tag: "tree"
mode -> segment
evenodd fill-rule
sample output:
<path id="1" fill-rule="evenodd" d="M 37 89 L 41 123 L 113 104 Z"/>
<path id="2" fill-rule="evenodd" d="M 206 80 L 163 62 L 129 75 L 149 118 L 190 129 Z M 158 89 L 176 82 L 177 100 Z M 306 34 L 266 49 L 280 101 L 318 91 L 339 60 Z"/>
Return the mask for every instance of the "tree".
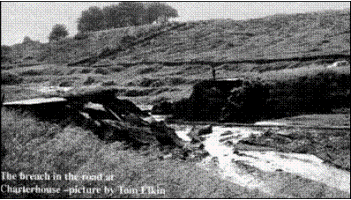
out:
<path id="1" fill-rule="evenodd" d="M 83 11 L 81 16 L 78 20 L 78 29 L 80 32 L 95 31 L 101 30 L 105 28 L 106 26 L 104 15 L 102 9 L 99 8 L 99 7 L 93 6 L 95 7 L 91 7 L 87 10 Z"/>
<path id="2" fill-rule="evenodd" d="M 168 21 L 169 18 L 178 17 L 178 11 L 170 6 L 162 3 L 156 2 L 155 3 L 151 3 L 151 4 L 147 6 L 146 12 L 146 16 L 145 16 L 148 23 L 152 23 L 156 21 L 157 21 L 158 23 L 159 19 L 163 19 L 164 21 Z"/>
<path id="3" fill-rule="evenodd" d="M 123 21 L 123 26 L 130 26 L 141 25 L 143 21 L 143 17 L 145 13 L 144 5 L 142 3 L 136 2 L 120 2 L 118 6 L 120 10 L 122 19 Z"/>
<path id="4" fill-rule="evenodd" d="M 108 6 L 104 7 L 102 11 L 104 16 L 105 24 L 106 28 L 109 29 L 114 28 L 118 28 L 123 26 L 123 22 L 122 17 L 121 18 L 122 13 L 119 6 L 117 5 L 110 5 L 112 6 Z"/>
<path id="5" fill-rule="evenodd" d="M 13 49 L 9 46 L 5 45 L 1 45 L 1 62 L 6 62 L 10 60 L 10 54 L 12 50 Z"/>
<path id="6" fill-rule="evenodd" d="M 22 43 L 23 43 L 23 44 L 32 42 L 31 38 L 29 36 L 25 36 Z"/>
<path id="7" fill-rule="evenodd" d="M 102 10 L 98 7 L 91 7 L 87 10 L 83 11 L 81 16 L 78 20 L 78 28 L 79 32 L 96 31 L 106 29 L 123 27 L 130 26 L 135 26 L 139 25 L 152 23 L 155 21 L 162 19 L 165 21 L 172 17 L 178 17 L 178 12 L 173 8 L 165 4 L 159 3 L 151 3 L 129 2 L 122 2 L 117 5 L 106 6 Z"/>
<path id="8" fill-rule="evenodd" d="M 62 38 L 65 38 L 68 34 L 67 27 L 65 25 L 61 24 L 55 24 L 49 36 L 49 41 L 53 41 L 56 40 L 56 41 Z"/>

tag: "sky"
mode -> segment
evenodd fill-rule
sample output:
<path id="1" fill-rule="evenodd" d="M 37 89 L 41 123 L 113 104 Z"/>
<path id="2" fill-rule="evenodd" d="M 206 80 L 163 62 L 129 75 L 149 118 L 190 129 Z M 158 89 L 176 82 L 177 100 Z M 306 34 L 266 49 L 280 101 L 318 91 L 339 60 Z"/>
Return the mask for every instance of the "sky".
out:
<path id="1" fill-rule="evenodd" d="M 1 2 L 1 45 L 11 45 L 22 42 L 24 37 L 28 36 L 33 40 L 44 42 L 48 42 L 48 37 L 52 29 L 55 24 L 62 24 L 66 25 L 69 32 L 69 36 L 74 36 L 77 32 L 77 20 L 80 16 L 83 10 L 87 10 L 90 6 L 97 6 L 101 8 L 114 4 L 118 4 L 118 2 L 49 2 Z M 179 17 L 174 19 L 174 21 L 193 21 L 215 19 L 225 19 L 242 20 L 254 18 L 258 18 L 270 15 L 281 14 L 304 13 L 325 10 L 337 10 L 350 8 L 350 2 L 181 2 L 165 2 L 178 11 Z"/>

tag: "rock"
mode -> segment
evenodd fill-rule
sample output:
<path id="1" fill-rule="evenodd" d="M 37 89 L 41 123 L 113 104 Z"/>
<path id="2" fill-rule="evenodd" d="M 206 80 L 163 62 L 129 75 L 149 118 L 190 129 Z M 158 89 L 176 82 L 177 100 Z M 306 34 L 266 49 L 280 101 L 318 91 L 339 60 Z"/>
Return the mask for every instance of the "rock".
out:
<path id="1" fill-rule="evenodd" d="M 237 147 L 234 147 L 233 150 L 233 154 L 237 154 L 238 156 L 239 152 L 239 151 Z"/>
<path id="2" fill-rule="evenodd" d="M 86 113 L 93 119 L 114 119 L 114 116 L 107 112 L 101 104 L 97 104 L 89 102 L 89 103 L 84 105 L 82 110 Z"/>
<path id="3" fill-rule="evenodd" d="M 218 165 L 219 161 L 218 157 L 216 156 L 214 157 L 212 157 L 211 160 L 212 164 Z"/>
<path id="4" fill-rule="evenodd" d="M 162 160 L 168 159 L 172 158 L 172 154 L 169 154 L 165 155 L 159 156 L 159 159 Z"/>
<path id="5" fill-rule="evenodd" d="M 116 113 L 121 114 L 125 114 L 132 113 L 137 114 L 143 116 L 150 116 L 147 114 L 148 113 L 143 111 L 132 102 L 129 100 L 120 100 L 116 98 L 112 101 L 106 102 L 103 103 L 104 107 L 108 107 L 109 108 Z"/>
<path id="6" fill-rule="evenodd" d="M 286 144 L 291 143 L 293 140 L 288 137 L 284 135 L 278 134 L 272 134 L 270 137 L 274 139 L 276 143 L 277 142 L 279 143 Z"/>
<path id="7" fill-rule="evenodd" d="M 151 116 L 147 116 L 149 117 L 142 118 L 142 119 L 150 124 L 154 122 L 156 122 L 155 118 Z"/>
<path id="8" fill-rule="evenodd" d="M 268 130 L 264 132 L 263 136 L 268 137 L 272 136 L 274 134 L 271 129 L 268 129 Z"/>
<path id="9" fill-rule="evenodd" d="M 205 141 L 207 139 L 204 137 L 200 137 L 202 136 L 199 137 L 200 141 Z"/>
<path id="10" fill-rule="evenodd" d="M 226 141 L 224 144 L 224 145 L 229 147 L 233 146 L 233 142 L 231 141 Z"/>
<path id="11" fill-rule="evenodd" d="M 188 136 L 191 138 L 191 144 L 196 144 L 201 142 L 202 141 L 200 137 L 194 132 L 194 126 L 192 129 L 187 135 Z"/>
<path id="12" fill-rule="evenodd" d="M 163 122 L 152 122 L 150 125 L 151 131 L 155 134 L 157 139 L 161 144 L 168 145 L 174 145 L 179 147 L 183 147 L 184 146 L 184 142 L 179 138 L 175 132 L 175 130 L 166 126 L 167 125 Z"/>
<path id="13" fill-rule="evenodd" d="M 195 139 L 194 138 L 191 140 L 191 144 L 196 144 L 201 142 L 201 140 Z"/>
<path id="14" fill-rule="evenodd" d="M 78 112 L 87 120 L 91 120 L 91 118 L 89 114 L 85 112 Z"/>
<path id="15" fill-rule="evenodd" d="M 199 147 L 199 149 L 203 150 L 205 146 L 205 145 L 201 143 Z"/>
<path id="16" fill-rule="evenodd" d="M 205 127 L 204 128 L 199 130 L 197 134 L 198 135 L 200 135 L 198 136 L 210 134 L 213 132 L 212 128 L 213 130 L 213 125 L 212 124 Z"/>
<path id="17" fill-rule="evenodd" d="M 231 135 L 234 133 L 232 132 L 228 130 L 228 131 L 225 132 L 220 135 L 220 136 L 224 136 Z"/>
<path id="18" fill-rule="evenodd" d="M 151 111 L 152 114 L 172 114 L 173 112 L 173 110 L 172 103 L 164 101 L 154 106 L 153 107 Z"/>

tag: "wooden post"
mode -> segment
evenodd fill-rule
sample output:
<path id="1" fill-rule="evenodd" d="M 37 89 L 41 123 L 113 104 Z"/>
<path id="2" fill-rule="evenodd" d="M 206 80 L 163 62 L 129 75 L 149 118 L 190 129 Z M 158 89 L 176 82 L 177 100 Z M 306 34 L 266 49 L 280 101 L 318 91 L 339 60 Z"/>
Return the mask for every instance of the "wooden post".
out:
<path id="1" fill-rule="evenodd" d="M 212 71 L 212 77 L 215 82 L 216 79 L 216 75 L 215 66 L 213 65 L 211 65 Z"/>

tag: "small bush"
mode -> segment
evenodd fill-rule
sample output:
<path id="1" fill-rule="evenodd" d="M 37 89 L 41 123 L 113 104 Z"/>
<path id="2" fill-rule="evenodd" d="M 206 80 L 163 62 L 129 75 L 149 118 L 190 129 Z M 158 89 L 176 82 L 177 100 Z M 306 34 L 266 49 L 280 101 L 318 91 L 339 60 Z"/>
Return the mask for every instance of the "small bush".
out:
<path id="1" fill-rule="evenodd" d="M 103 81 L 102 86 L 108 86 L 115 85 L 117 84 L 113 81 L 106 81 L 108 82 L 104 82 Z"/>
<path id="2" fill-rule="evenodd" d="M 71 75 L 75 73 L 77 70 L 78 69 L 71 69 L 67 74 L 67 75 Z"/>
<path id="3" fill-rule="evenodd" d="M 74 36 L 75 41 L 76 40 L 82 40 L 90 38 L 89 37 L 89 35 L 87 33 L 79 32 Z"/>
<path id="4" fill-rule="evenodd" d="M 83 85 L 90 85 L 94 83 L 95 81 L 95 79 L 94 78 L 89 76 L 83 83 Z"/>
<path id="5" fill-rule="evenodd" d="M 70 87 L 75 83 L 72 81 L 64 81 L 60 83 L 59 86 L 62 87 Z"/>
<path id="6" fill-rule="evenodd" d="M 151 83 L 152 85 L 156 80 L 157 82 L 157 80 L 146 78 L 142 78 L 138 84 L 139 86 L 146 87 L 150 87 Z"/>
<path id="7" fill-rule="evenodd" d="M 50 42 L 52 41 L 56 41 L 62 38 L 65 38 L 68 34 L 67 27 L 65 25 L 61 24 L 55 24 L 49 36 L 49 40 Z"/>
<path id="8" fill-rule="evenodd" d="M 125 92 L 124 96 L 131 97 L 144 96 L 148 95 L 153 92 L 155 91 L 152 89 L 147 89 L 145 90 L 129 90 Z"/>
<path id="9" fill-rule="evenodd" d="M 19 76 L 16 74 L 10 73 L 4 72 L 6 73 L 1 73 L 1 83 L 4 84 L 11 85 L 18 84 L 22 83 L 23 79 Z"/>
<path id="10" fill-rule="evenodd" d="M 98 68 L 93 72 L 96 74 L 106 75 L 110 73 L 110 71 L 104 68 Z"/>
<path id="11" fill-rule="evenodd" d="M 42 70 L 38 70 L 30 69 L 32 70 L 28 70 L 20 73 L 21 76 L 34 76 L 43 75 L 44 73 L 44 71 Z"/>
<path id="12" fill-rule="evenodd" d="M 137 39 L 135 36 L 125 35 L 127 36 L 123 36 L 121 40 L 121 44 L 125 46 L 128 46 L 134 43 Z"/>
<path id="13" fill-rule="evenodd" d="M 82 69 L 80 73 L 85 74 L 89 73 L 93 70 L 90 68 L 85 68 L 83 69 Z"/>
<path id="14" fill-rule="evenodd" d="M 108 68 L 113 72 L 119 72 L 124 70 L 125 68 L 122 66 L 117 66 L 113 67 Z"/>
<path id="15" fill-rule="evenodd" d="M 7 63 L 5 64 L 1 64 L 1 70 L 8 70 L 14 68 L 14 65 L 12 65 Z"/>

